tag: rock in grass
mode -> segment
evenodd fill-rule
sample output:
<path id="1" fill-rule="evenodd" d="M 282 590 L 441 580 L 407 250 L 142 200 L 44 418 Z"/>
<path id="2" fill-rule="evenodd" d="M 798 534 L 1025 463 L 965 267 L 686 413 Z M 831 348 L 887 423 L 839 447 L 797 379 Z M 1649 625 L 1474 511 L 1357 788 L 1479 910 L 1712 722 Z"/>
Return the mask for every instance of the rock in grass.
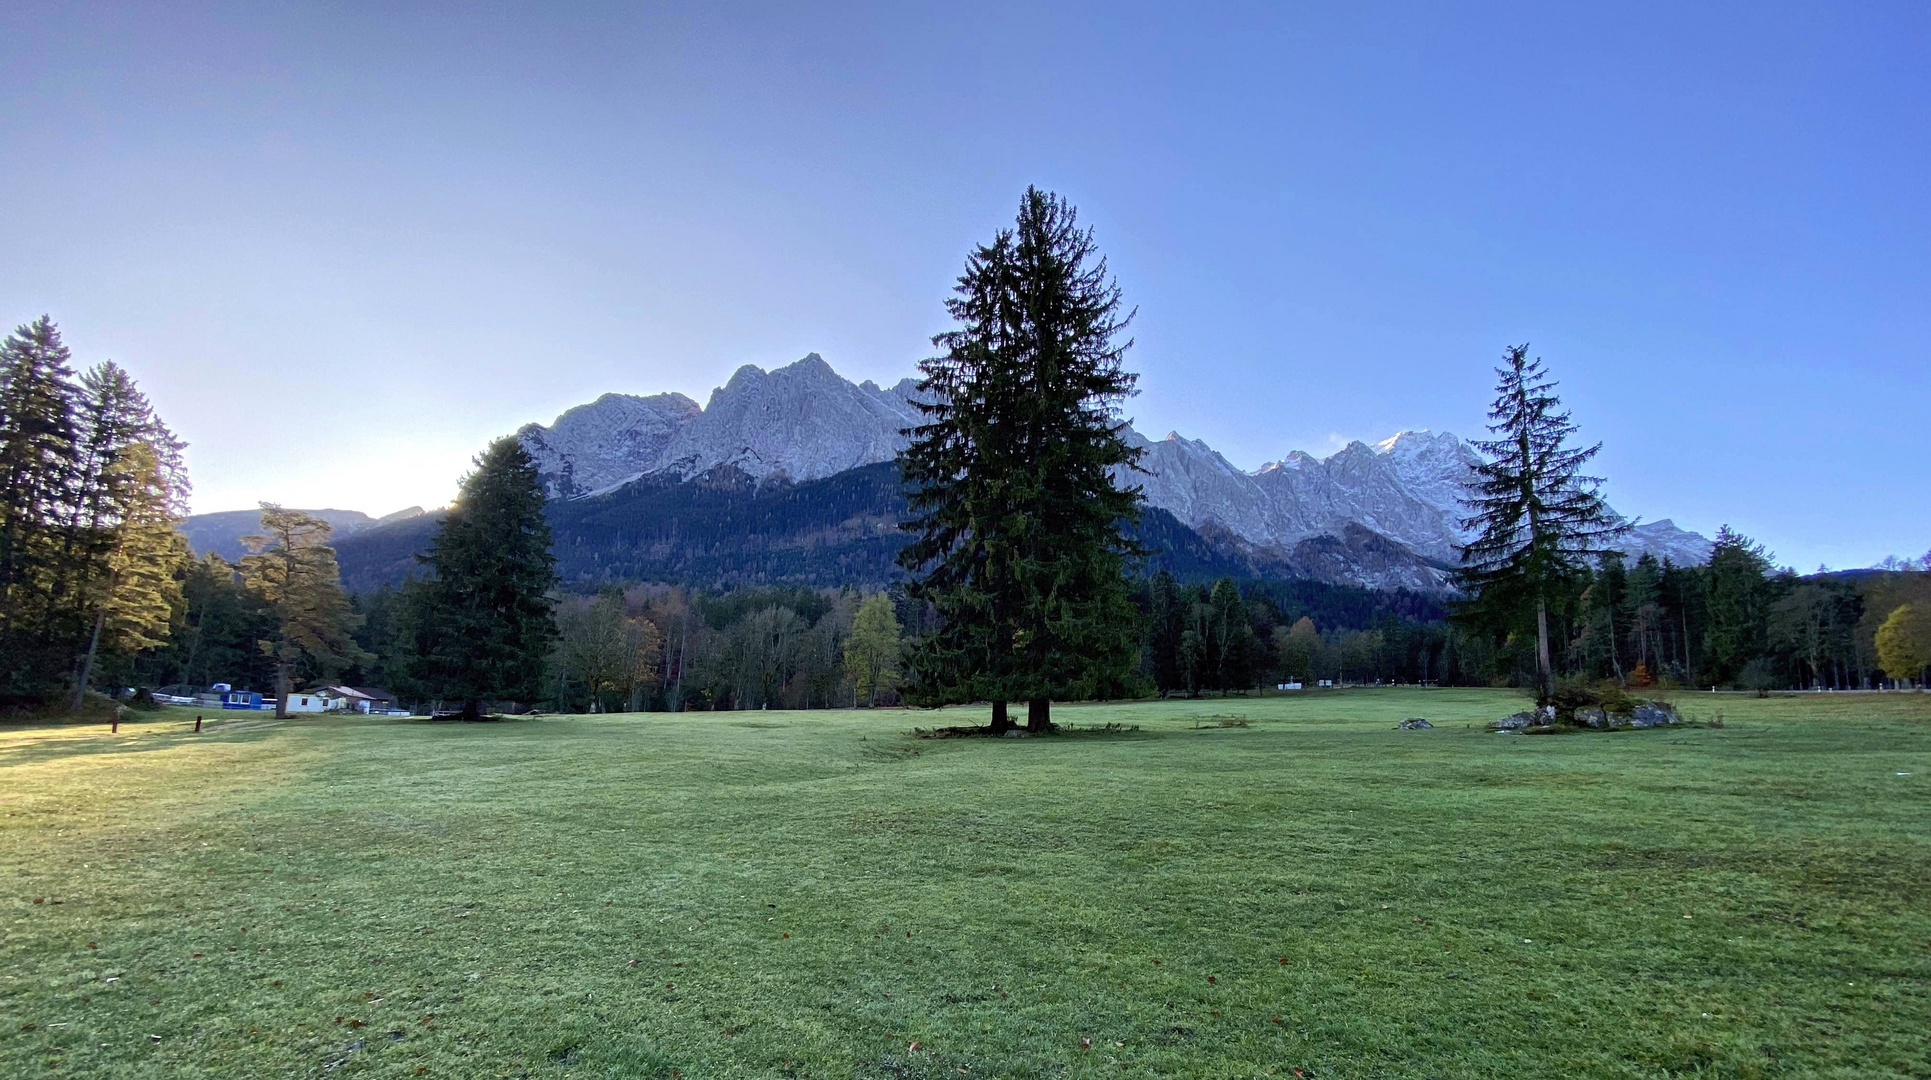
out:
<path id="1" fill-rule="evenodd" d="M 1538 723 L 1540 719 L 1536 713 L 1531 711 L 1524 711 L 1490 722 L 1487 726 L 1488 730 L 1499 732 L 1518 732 Z"/>
<path id="2" fill-rule="evenodd" d="M 1576 725 L 1596 730 L 1607 730 L 1627 728 L 1645 728 L 1678 724 L 1682 722 L 1679 714 L 1672 707 L 1656 702 L 1645 702 L 1635 706 L 1627 713 L 1611 712 L 1601 706 L 1578 709 L 1574 715 Z"/>
<path id="3" fill-rule="evenodd" d="M 1423 718 L 1410 718 L 1402 721 L 1397 725 L 1398 729 L 1408 730 L 1425 729 L 1432 729 L 1433 725 L 1427 720 Z"/>
<path id="4" fill-rule="evenodd" d="M 1630 727 L 1643 728 L 1681 724 L 1680 714 L 1674 708 L 1656 703 L 1644 703 L 1633 710 L 1627 722 Z"/>

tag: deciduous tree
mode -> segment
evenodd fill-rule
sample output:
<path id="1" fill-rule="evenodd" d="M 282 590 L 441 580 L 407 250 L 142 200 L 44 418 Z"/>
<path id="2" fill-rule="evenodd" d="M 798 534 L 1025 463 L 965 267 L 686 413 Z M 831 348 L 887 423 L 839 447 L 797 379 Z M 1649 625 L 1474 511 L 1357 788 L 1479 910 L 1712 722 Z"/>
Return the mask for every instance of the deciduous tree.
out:
<path id="1" fill-rule="evenodd" d="M 897 685 L 899 673 L 901 628 L 891 599 L 883 592 L 871 594 L 860 606 L 853 620 L 852 631 L 846 642 L 844 656 L 847 676 L 853 684 L 855 693 L 870 705 L 876 705 L 879 690 Z"/>
<path id="2" fill-rule="evenodd" d="M 1880 665 L 1892 678 L 1916 680 L 1920 691 L 1926 688 L 1925 674 L 1927 667 L 1931 667 L 1931 612 L 1917 604 L 1905 604 L 1894 610 L 1876 631 L 1876 644 Z"/>

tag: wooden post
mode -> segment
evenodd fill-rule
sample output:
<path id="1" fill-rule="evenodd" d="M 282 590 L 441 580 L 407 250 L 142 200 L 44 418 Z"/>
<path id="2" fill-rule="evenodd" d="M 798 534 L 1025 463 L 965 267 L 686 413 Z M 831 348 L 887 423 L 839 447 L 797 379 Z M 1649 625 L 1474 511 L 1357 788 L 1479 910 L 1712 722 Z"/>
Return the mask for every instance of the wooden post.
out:
<path id="1" fill-rule="evenodd" d="M 119 718 L 117 714 L 111 721 L 110 729 L 111 733 L 118 733 L 118 726 Z"/>
<path id="2" fill-rule="evenodd" d="M 195 722 L 195 727 L 194 729 L 196 733 L 200 733 L 202 729 L 203 716 L 198 715 Z"/>

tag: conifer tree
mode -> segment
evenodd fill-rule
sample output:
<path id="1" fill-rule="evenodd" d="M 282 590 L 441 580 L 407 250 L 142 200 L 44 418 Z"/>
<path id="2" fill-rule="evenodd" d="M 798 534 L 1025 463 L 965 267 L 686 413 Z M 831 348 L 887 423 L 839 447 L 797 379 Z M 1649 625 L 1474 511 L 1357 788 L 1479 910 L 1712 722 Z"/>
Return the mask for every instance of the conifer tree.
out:
<path id="1" fill-rule="evenodd" d="M 1185 602 L 1176 579 L 1169 571 L 1162 569 L 1154 574 L 1150 582 L 1150 604 L 1148 639 L 1149 665 L 1156 687 L 1163 692 L 1179 689 L 1185 685 L 1185 676 L 1182 641 L 1186 626 Z"/>
<path id="2" fill-rule="evenodd" d="M 62 663 L 51 631 L 51 588 L 60 571 L 59 526 L 63 512 L 71 502 L 76 449 L 71 356 L 51 318 L 46 316 L 18 328 L 0 344 L 0 665 L 5 691 L 28 692 L 40 689 Z"/>
<path id="3" fill-rule="evenodd" d="M 902 526 L 916 537 L 899 558 L 916 576 L 907 594 L 932 605 L 941 625 L 915 646 L 913 697 L 928 703 L 990 700 L 995 730 L 1007 726 L 1006 702 L 1027 700 L 1029 729 L 1050 726 L 1050 698 L 1116 693 L 1131 683 L 1137 648 L 1124 560 L 1136 551 L 1121 527 L 1137 518 L 1141 489 L 1115 486 L 1114 475 L 1132 468 L 1139 452 L 1127 445 L 1118 406 L 1133 390 L 1136 377 L 1121 366 L 1131 342 L 1120 338 L 1131 318 L 1089 231 L 1077 228 L 1075 209 L 1056 196 L 1029 187 L 1014 226 L 973 251 L 946 307 L 959 326 L 933 338 L 943 354 L 921 362 L 920 403 L 927 422 L 908 431 L 912 443 L 899 459 L 912 515 Z"/>
<path id="4" fill-rule="evenodd" d="M 82 599 L 96 614 L 71 695 L 70 710 L 79 712 L 105 633 L 110 648 L 128 653 L 164 645 L 176 618 L 184 611 L 183 578 L 191 556 L 186 540 L 176 529 L 176 491 L 152 446 L 136 443 L 118 452 L 105 474 L 116 490 L 118 506 L 101 574 L 92 575 Z"/>
<path id="5" fill-rule="evenodd" d="M 1705 606 L 1704 661 L 1705 680 L 1713 684 L 1735 682 L 1752 661 L 1762 658 L 1767 642 L 1767 618 L 1771 600 L 1768 587 L 1772 563 L 1764 548 L 1725 524 L 1718 529 L 1710 559 L 1702 571 Z"/>
<path id="6" fill-rule="evenodd" d="M 534 701 L 542 696 L 545 663 L 558 636 L 551 593 L 556 584 L 550 525 L 543 513 L 545 498 L 534 461 L 513 436 L 497 440 L 479 455 L 423 560 L 434 576 L 411 590 L 407 668 L 412 684 L 429 697 L 463 701 L 462 718 L 478 720 L 484 700 Z"/>
<path id="7" fill-rule="evenodd" d="M 84 589 L 86 576 L 96 568 L 87 561 L 86 550 L 90 536 L 102 548 L 114 545 L 113 525 L 130 497 L 128 490 L 156 478 L 165 488 L 163 508 L 178 516 L 185 515 L 188 487 L 181 454 L 185 446 L 156 415 L 151 403 L 124 368 L 108 360 L 80 375 L 75 412 L 76 452 L 70 504 L 64 525 L 67 558 L 74 562 L 83 578 L 73 586 Z M 138 445 L 152 465 L 133 470 L 116 468 L 123 454 Z"/>
<path id="8" fill-rule="evenodd" d="M 1549 607 L 1587 567 L 1588 560 L 1606 554 L 1609 543 L 1630 527 L 1611 513 L 1599 494 L 1601 479 L 1580 472 L 1602 446 L 1572 447 L 1568 442 L 1576 430 L 1539 358 L 1529 359 L 1527 344 L 1508 349 L 1498 375 L 1497 395 L 1489 415 L 1494 439 L 1473 444 L 1485 459 L 1476 465 L 1465 502 L 1472 514 L 1462 524 L 1477 535 L 1463 549 L 1457 584 L 1472 597 L 1462 614 L 1469 619 L 1511 622 L 1533 618 L 1539 691 L 1545 700 L 1554 687 L 1549 641 Z"/>
<path id="9" fill-rule="evenodd" d="M 325 675 L 367 658 L 351 636 L 359 621 L 341 588 L 335 552 L 329 544 L 333 529 L 326 520 L 270 503 L 262 503 L 262 533 L 242 538 L 251 553 L 242 557 L 239 568 L 242 585 L 270 608 L 274 625 L 272 636 L 261 640 L 257 647 L 274 662 L 276 717 L 286 719 L 292 674 L 299 663 L 311 662 Z"/>

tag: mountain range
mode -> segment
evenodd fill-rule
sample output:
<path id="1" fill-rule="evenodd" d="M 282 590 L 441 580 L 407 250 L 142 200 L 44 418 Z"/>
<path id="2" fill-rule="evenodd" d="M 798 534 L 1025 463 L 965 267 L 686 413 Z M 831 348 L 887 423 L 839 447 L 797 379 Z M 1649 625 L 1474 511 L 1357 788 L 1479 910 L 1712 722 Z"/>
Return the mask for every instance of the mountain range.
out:
<path id="1" fill-rule="evenodd" d="M 772 371 L 744 365 L 701 406 L 683 394 L 609 394 L 515 433 L 536 462 L 548 495 L 561 576 L 585 584 L 620 578 L 670 580 L 712 586 L 777 582 L 820 585 L 884 583 L 896 574 L 892 558 L 905 539 L 894 528 L 904 509 L 891 461 L 907 441 L 901 431 L 922 422 L 912 378 L 886 388 L 844 379 L 816 353 Z M 1118 478 L 1143 486 L 1148 509 L 1140 528 L 1143 543 L 1162 552 L 1153 561 L 1189 578 L 1225 574 L 1439 593 L 1445 591 L 1464 531 L 1459 497 L 1477 452 L 1450 432 L 1404 431 L 1373 445 L 1356 441 L 1323 458 L 1297 450 L 1251 471 L 1239 469 L 1205 443 L 1171 433 L 1156 442 L 1129 428 L 1126 438 L 1143 451 L 1138 471 Z M 335 524 L 345 583 L 360 589 L 408 576 L 438 517 L 415 508 L 377 520 L 348 510 L 321 512 Z M 1638 525 L 1628 537 L 1627 550 L 1697 564 L 1708 558 L 1709 541 L 1666 520 Z M 239 551 L 238 535 L 257 530 L 255 511 L 191 517 L 183 528 L 197 550 Z"/>
<path id="2" fill-rule="evenodd" d="M 815 353 L 771 372 L 745 365 L 701 407 L 680 393 L 643 397 L 611 394 L 565 412 L 550 425 L 528 424 L 518 432 L 554 499 L 599 495 L 646 476 L 690 479 L 722 468 L 740 471 L 755 483 L 815 481 L 860 466 L 890 460 L 907 443 L 900 431 L 923 420 L 913 403 L 917 383 L 908 378 L 885 390 L 871 382 L 853 384 Z M 1357 441 L 1324 458 L 1296 450 L 1251 472 L 1236 467 L 1205 443 L 1172 433 L 1155 442 L 1130 429 L 1126 437 L 1144 451 L 1137 475 L 1149 505 L 1168 511 L 1192 529 L 1223 531 L 1260 550 L 1288 551 L 1311 537 L 1344 537 L 1353 524 L 1408 548 L 1423 559 L 1452 565 L 1467 534 L 1462 525 L 1461 487 L 1478 455 L 1451 432 L 1403 431 L 1373 446 Z M 1666 520 L 1639 525 L 1629 538 L 1631 554 L 1650 552 L 1682 562 L 1702 562 L 1710 548 L 1707 540 Z"/>

